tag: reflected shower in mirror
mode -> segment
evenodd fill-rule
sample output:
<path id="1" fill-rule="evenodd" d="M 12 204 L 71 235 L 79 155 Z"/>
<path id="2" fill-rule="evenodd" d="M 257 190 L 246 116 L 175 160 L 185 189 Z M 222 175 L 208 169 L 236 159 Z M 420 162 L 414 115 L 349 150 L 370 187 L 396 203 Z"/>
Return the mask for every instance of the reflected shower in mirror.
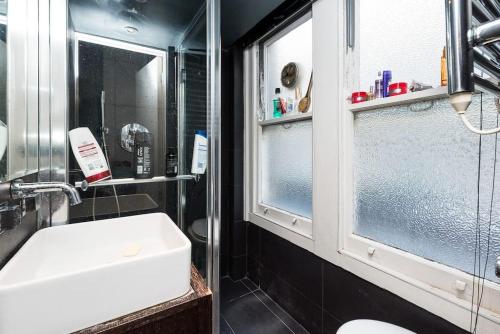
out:
<path id="1" fill-rule="evenodd" d="M 128 184 L 91 186 L 87 191 L 80 190 L 83 204 L 69 208 L 70 223 L 155 212 L 165 212 L 191 240 L 193 261 L 200 272 L 206 275 L 208 229 L 207 222 L 207 174 L 190 179 L 196 133 L 207 133 L 207 102 L 208 98 L 207 75 L 207 33 L 206 2 L 202 0 L 94 1 L 69 0 L 70 33 L 69 54 L 71 59 L 68 71 L 70 86 L 69 131 L 81 127 L 88 128 L 103 152 L 102 156 L 116 182 L 131 180 Z M 88 178 L 70 150 L 69 154 L 69 181 L 73 184 Z M 139 158 L 147 158 L 136 154 L 141 150 L 149 150 L 150 170 L 140 163 Z M 172 178 L 176 175 L 182 177 L 174 182 L 156 182 L 152 177 Z"/>
<path id="2" fill-rule="evenodd" d="M 165 137 L 165 104 L 166 90 L 165 83 L 166 52 L 159 50 L 79 33 L 75 33 L 75 71 L 78 75 L 75 85 L 75 109 L 70 116 L 70 125 L 71 129 L 81 127 L 88 128 L 102 149 L 104 157 L 113 178 L 148 178 L 165 175 L 166 142 Z M 75 219 L 88 219 L 91 213 L 92 218 L 102 218 L 114 213 L 123 214 L 135 214 L 139 211 L 154 211 L 165 208 L 161 201 L 165 196 L 165 184 L 149 184 L 145 185 L 124 185 L 95 189 L 83 195 L 88 197 L 81 206 L 74 208 L 71 216 Z M 80 167 L 73 155 L 70 155 L 70 166 L 75 177 L 81 177 Z M 145 162 L 139 157 L 141 151 L 147 151 L 148 156 L 142 158 Z"/>

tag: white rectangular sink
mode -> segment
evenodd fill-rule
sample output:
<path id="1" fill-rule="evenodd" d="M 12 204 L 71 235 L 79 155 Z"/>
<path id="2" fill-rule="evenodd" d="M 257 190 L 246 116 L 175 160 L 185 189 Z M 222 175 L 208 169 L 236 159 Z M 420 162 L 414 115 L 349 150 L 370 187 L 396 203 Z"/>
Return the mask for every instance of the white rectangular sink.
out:
<path id="1" fill-rule="evenodd" d="M 191 243 L 166 214 L 160 213 L 149 214 L 54 227 L 41 230 L 34 234 L 0 272 L 0 334 L 48 334 L 69 333 L 149 307 L 182 296 L 190 290 Z"/>

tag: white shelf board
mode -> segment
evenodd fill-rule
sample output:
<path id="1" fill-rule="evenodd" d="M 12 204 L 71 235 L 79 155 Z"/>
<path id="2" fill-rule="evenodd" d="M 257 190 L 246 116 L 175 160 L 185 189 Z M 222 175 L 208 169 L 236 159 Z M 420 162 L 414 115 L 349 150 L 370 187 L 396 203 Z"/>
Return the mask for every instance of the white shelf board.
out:
<path id="1" fill-rule="evenodd" d="M 423 101 L 436 99 L 448 97 L 448 90 L 447 86 L 438 87 L 416 92 L 411 92 L 406 94 L 384 98 L 381 98 L 373 100 L 349 105 L 349 110 L 352 112 L 358 112 L 372 110 L 382 108 L 408 104 Z"/>
<path id="2" fill-rule="evenodd" d="M 280 118 L 276 118 L 262 121 L 259 121 L 259 125 L 262 126 L 266 126 L 285 123 L 301 121 L 309 119 L 312 119 L 312 113 L 310 110 L 309 112 L 301 114 L 297 114 L 286 116 Z"/>

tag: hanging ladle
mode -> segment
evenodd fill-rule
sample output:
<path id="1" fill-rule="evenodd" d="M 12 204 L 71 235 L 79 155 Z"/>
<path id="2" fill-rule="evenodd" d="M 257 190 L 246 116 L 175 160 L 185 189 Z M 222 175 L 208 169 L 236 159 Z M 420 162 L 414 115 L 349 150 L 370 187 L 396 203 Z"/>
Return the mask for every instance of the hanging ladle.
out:
<path id="1" fill-rule="evenodd" d="M 311 71 L 311 75 L 309 83 L 307 92 L 305 96 L 300 100 L 298 108 L 299 112 L 304 113 L 308 112 L 309 109 L 311 104 L 311 94 L 312 84 L 313 74 Z"/>

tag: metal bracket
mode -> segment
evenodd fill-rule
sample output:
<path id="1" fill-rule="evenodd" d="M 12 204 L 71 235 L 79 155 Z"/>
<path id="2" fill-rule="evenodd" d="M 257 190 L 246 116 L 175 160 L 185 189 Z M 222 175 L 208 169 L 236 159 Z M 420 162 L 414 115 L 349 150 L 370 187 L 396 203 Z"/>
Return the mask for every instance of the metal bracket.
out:
<path id="1" fill-rule="evenodd" d="M 25 214 L 25 211 L 21 205 L 4 204 L 0 206 L 0 230 L 10 230 L 14 228 L 21 223 L 22 219 Z"/>

